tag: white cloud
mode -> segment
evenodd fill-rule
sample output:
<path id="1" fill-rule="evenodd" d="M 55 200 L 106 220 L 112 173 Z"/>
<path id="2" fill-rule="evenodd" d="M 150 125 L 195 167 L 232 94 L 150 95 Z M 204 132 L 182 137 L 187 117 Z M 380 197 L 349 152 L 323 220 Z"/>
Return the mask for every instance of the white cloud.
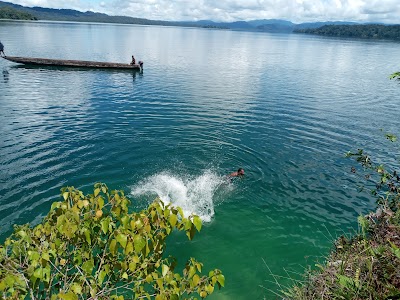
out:
<path id="1" fill-rule="evenodd" d="M 40 6 L 52 8 L 67 8 L 85 11 L 90 10 L 115 15 L 122 15 L 152 19 L 165 20 L 200 20 L 204 19 L 218 21 L 235 21 L 257 19 L 269 19 L 273 18 L 289 20 L 297 23 L 315 21 L 352 21 L 398 23 L 400 19 L 400 0 L 394 0 L 218 0 L 132 0 L 10 0 L 14 3 L 29 6 Z"/>

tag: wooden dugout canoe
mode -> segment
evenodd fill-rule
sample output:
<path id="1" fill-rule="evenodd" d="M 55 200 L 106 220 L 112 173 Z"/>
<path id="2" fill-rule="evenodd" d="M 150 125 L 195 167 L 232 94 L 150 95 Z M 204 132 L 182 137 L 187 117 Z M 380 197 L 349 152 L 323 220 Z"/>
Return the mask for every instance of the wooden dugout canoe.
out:
<path id="1" fill-rule="evenodd" d="M 92 68 L 105 69 L 113 69 L 136 70 L 141 70 L 141 65 L 135 63 L 134 65 L 121 63 L 103 62 L 72 60 L 46 59 L 48 58 L 37 58 L 19 57 L 5 56 L 4 59 L 17 63 L 21 63 L 26 65 L 43 66 L 66 67 Z"/>

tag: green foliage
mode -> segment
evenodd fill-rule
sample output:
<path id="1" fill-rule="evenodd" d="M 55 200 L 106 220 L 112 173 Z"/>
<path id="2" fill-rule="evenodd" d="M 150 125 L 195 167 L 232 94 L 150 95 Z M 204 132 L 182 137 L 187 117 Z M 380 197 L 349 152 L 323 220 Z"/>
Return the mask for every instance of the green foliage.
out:
<path id="1" fill-rule="evenodd" d="M 9 7 L 5 6 L 6 7 L 0 7 L 0 19 L 5 19 L 24 20 L 37 20 L 37 18 L 33 15 L 29 13 L 25 12 Z"/>
<path id="2" fill-rule="evenodd" d="M 391 79 L 395 79 L 400 80 L 400 72 L 396 72 L 390 75 L 392 76 L 388 77 Z"/>
<path id="3" fill-rule="evenodd" d="M 85 299 L 154 299 L 158 300 L 175 299 L 192 299 L 196 295 L 204 298 L 213 293 L 215 287 L 224 287 L 224 277 L 219 269 L 212 270 L 206 275 L 201 275 L 203 264 L 191 258 L 181 273 L 176 272 L 177 260 L 172 257 L 163 257 L 168 235 L 175 230 L 184 231 L 189 239 L 193 239 L 195 232 L 201 230 L 201 219 L 193 215 L 187 218 L 183 214 L 182 209 L 166 205 L 159 198 L 144 211 L 129 213 L 130 202 L 122 191 L 109 191 L 106 185 L 98 183 L 94 187 L 93 194 L 87 195 L 72 187 L 63 188 L 61 192 L 63 201 L 53 203 L 49 213 L 42 223 L 32 228 L 28 225 L 16 226 L 14 232 L 0 247 L 0 299 L 62 299 L 66 300 Z"/>
<path id="4" fill-rule="evenodd" d="M 312 28 L 295 30 L 294 32 L 299 33 L 314 34 L 319 35 L 339 37 L 361 38 L 370 39 L 383 39 L 400 40 L 400 25 L 389 25 L 369 24 L 367 25 L 325 25 L 321 27 L 317 28 Z"/>
<path id="5" fill-rule="evenodd" d="M 399 172 L 396 170 L 387 168 L 383 165 L 374 162 L 369 155 L 365 153 L 361 148 L 356 153 L 348 152 L 345 156 L 354 158 L 361 166 L 365 172 L 364 177 L 374 184 L 374 188 L 370 189 L 371 194 L 377 197 L 377 203 L 380 205 L 388 205 L 391 209 L 395 211 L 399 208 L 400 198 L 400 179 Z M 390 133 L 385 133 L 385 138 L 392 142 L 397 142 L 397 136 Z M 352 172 L 357 174 L 356 168 L 352 167 Z"/>

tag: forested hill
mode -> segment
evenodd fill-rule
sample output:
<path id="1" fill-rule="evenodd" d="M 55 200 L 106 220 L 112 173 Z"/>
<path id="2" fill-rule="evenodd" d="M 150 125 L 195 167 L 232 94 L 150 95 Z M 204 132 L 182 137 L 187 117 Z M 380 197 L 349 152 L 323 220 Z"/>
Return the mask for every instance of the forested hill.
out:
<path id="1" fill-rule="evenodd" d="M 63 21 L 90 22 L 98 22 L 113 23 L 130 24 L 153 25 L 174 25 L 174 23 L 165 21 L 150 20 L 142 18 L 138 18 L 123 16 L 110 16 L 106 14 L 87 11 L 88 12 L 81 12 L 76 10 L 68 9 L 54 9 L 39 7 L 27 7 L 7 2 L 0 1 L 0 9 L 11 10 L 19 12 L 22 14 L 27 14 L 32 15 L 35 19 L 40 20 Z M 2 19 L 15 19 L 10 17 L 5 17 Z"/>
<path id="2" fill-rule="evenodd" d="M 14 9 L 10 7 L 0 7 L 0 19 L 4 19 L 23 20 L 37 20 L 37 18 L 31 14 L 26 12 L 24 12 Z"/>
<path id="3" fill-rule="evenodd" d="M 371 24 L 366 25 L 326 25 L 319 28 L 312 28 L 295 30 L 294 32 L 299 33 L 311 34 L 327 36 L 340 37 L 358 38 L 371 39 L 383 39 L 400 40 L 400 25 L 389 25 Z"/>

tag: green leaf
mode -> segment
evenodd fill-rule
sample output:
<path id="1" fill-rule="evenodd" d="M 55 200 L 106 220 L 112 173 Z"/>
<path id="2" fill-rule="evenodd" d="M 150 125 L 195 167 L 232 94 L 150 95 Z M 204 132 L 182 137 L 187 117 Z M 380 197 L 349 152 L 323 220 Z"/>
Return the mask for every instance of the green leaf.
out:
<path id="1" fill-rule="evenodd" d="M 135 262 L 131 262 L 130 264 L 129 262 L 129 269 L 132 273 L 133 272 L 136 270 L 136 263 Z"/>
<path id="2" fill-rule="evenodd" d="M 63 195 L 64 200 L 66 201 L 68 199 L 69 193 L 70 192 L 64 192 Z"/>
<path id="3" fill-rule="evenodd" d="M 163 264 L 162 267 L 162 276 L 165 277 L 169 270 L 169 267 L 168 266 Z"/>
<path id="4" fill-rule="evenodd" d="M 188 278 L 192 278 L 196 273 L 196 271 L 195 267 L 191 266 L 190 265 Z"/>
<path id="5" fill-rule="evenodd" d="M 43 279 L 43 270 L 41 267 L 37 269 L 33 272 L 35 273 L 32 275 L 38 279 Z"/>
<path id="6" fill-rule="evenodd" d="M 0 281 L 0 291 L 2 291 L 6 290 L 6 289 L 8 286 L 4 280 L 2 281 Z"/>
<path id="7" fill-rule="evenodd" d="M 94 267 L 94 264 L 92 260 L 88 261 L 87 260 L 84 264 L 83 262 L 82 269 L 86 274 L 91 275 Z"/>
<path id="8" fill-rule="evenodd" d="M 214 291 L 214 286 L 210 284 L 211 285 L 206 285 L 205 290 L 206 290 L 208 294 L 212 294 Z"/>
<path id="9" fill-rule="evenodd" d="M 51 207 L 50 211 L 54 211 L 53 210 L 60 207 L 61 206 L 61 202 L 54 202 L 51 206 Z"/>
<path id="10" fill-rule="evenodd" d="M 29 259 L 33 262 L 34 261 L 38 261 L 40 258 L 40 254 L 36 251 L 28 251 L 28 255 Z"/>
<path id="11" fill-rule="evenodd" d="M 196 269 L 197 267 L 198 272 L 201 272 L 202 268 L 202 264 L 200 263 L 195 263 Z"/>
<path id="12" fill-rule="evenodd" d="M 98 201 L 98 207 L 99 205 L 98 209 L 101 210 L 104 206 L 104 199 L 101 197 L 99 197 L 97 201 Z"/>
<path id="13" fill-rule="evenodd" d="M 97 197 L 100 192 L 100 188 L 96 188 L 94 191 L 94 196 Z"/>
<path id="14" fill-rule="evenodd" d="M 72 292 L 68 292 L 70 293 L 64 294 L 62 293 L 58 294 L 58 298 L 62 300 L 78 300 L 78 296 Z"/>
<path id="15" fill-rule="evenodd" d="M 100 286 L 101 286 L 104 280 L 107 275 L 107 272 L 105 270 L 101 270 L 103 271 L 100 271 L 98 278 L 98 282 Z"/>
<path id="16" fill-rule="evenodd" d="M 350 288 L 354 286 L 355 284 L 352 278 L 342 275 L 337 275 L 337 276 L 339 280 L 339 284 L 344 288 Z"/>
<path id="17" fill-rule="evenodd" d="M 76 294 L 82 294 L 82 285 L 78 284 L 79 283 L 76 283 L 72 284 L 70 289 Z"/>
<path id="18" fill-rule="evenodd" d="M 147 283 L 151 283 L 153 280 L 153 278 L 151 274 L 148 274 L 146 277 L 146 281 Z"/>
<path id="19" fill-rule="evenodd" d="M 5 284 L 9 287 L 12 287 L 14 285 L 15 281 L 15 277 L 10 275 L 7 275 L 4 280 Z M 40 274 L 37 275 L 40 276 Z M 38 276 L 37 278 L 39 278 Z M 35 272 L 36 274 L 36 271 Z"/>
<path id="20" fill-rule="evenodd" d="M 126 247 L 125 250 L 125 254 L 128 255 L 133 252 L 134 246 L 132 242 L 128 242 Z"/>
<path id="21" fill-rule="evenodd" d="M 107 233 L 109 229 L 110 219 L 108 218 L 103 218 L 101 222 L 100 222 L 103 233 L 105 234 Z"/>
<path id="22" fill-rule="evenodd" d="M 170 210 L 166 208 L 164 211 L 164 217 L 167 218 L 168 218 L 170 214 Z"/>
<path id="23" fill-rule="evenodd" d="M 134 242 L 135 252 L 137 253 L 141 252 L 144 247 L 146 246 L 146 242 L 145 240 L 142 236 L 138 235 L 137 234 L 134 238 Z"/>
<path id="24" fill-rule="evenodd" d="M 400 248 L 397 247 L 394 243 L 389 240 L 389 242 L 391 246 L 392 253 L 398 258 L 400 259 Z"/>
<path id="25" fill-rule="evenodd" d="M 225 284 L 225 279 L 224 275 L 220 274 L 218 275 L 217 276 L 217 281 L 223 288 Z"/>
<path id="26" fill-rule="evenodd" d="M 78 208 L 81 209 L 84 207 L 84 202 L 81 200 L 80 199 L 77 203 Z"/>
<path id="27" fill-rule="evenodd" d="M 196 231 L 195 226 L 192 225 L 192 226 L 189 231 L 186 232 L 187 237 L 188 235 L 189 240 L 192 240 L 194 237 Z"/>
<path id="28" fill-rule="evenodd" d="M 26 231 L 22 230 L 20 231 L 18 231 L 17 234 L 24 240 L 26 240 L 27 236 L 27 235 Z"/>
<path id="29" fill-rule="evenodd" d="M 80 253 L 74 256 L 74 263 L 79 265 L 82 264 L 82 256 Z"/>
<path id="30" fill-rule="evenodd" d="M 84 233 L 85 237 L 88 244 L 91 245 L 91 240 L 90 231 L 86 229 L 85 228 Z"/>
<path id="31" fill-rule="evenodd" d="M 171 214 L 169 217 L 169 221 L 172 227 L 175 227 L 176 224 L 178 219 L 176 215 L 175 214 Z"/>
<path id="32" fill-rule="evenodd" d="M 178 207 L 177 208 L 177 209 L 179 213 L 182 218 L 184 217 L 184 214 L 182 208 Z"/>
<path id="33" fill-rule="evenodd" d="M 189 220 L 186 220 L 184 229 L 187 230 L 189 230 L 191 228 L 193 223 Z"/>
<path id="34" fill-rule="evenodd" d="M 42 259 L 47 260 L 45 261 L 50 261 L 50 258 L 49 253 L 45 252 L 42 254 Z"/>
<path id="35" fill-rule="evenodd" d="M 194 286 L 197 286 L 199 284 L 200 280 L 200 278 L 198 274 L 195 274 L 193 277 L 192 281 L 193 281 Z"/>
<path id="36" fill-rule="evenodd" d="M 198 232 L 200 232 L 202 226 L 202 222 L 200 218 L 201 217 L 195 216 L 193 218 L 193 223 L 195 226 Z"/>
<path id="37" fill-rule="evenodd" d="M 125 228 L 126 228 L 129 222 L 130 218 L 128 216 L 124 216 L 121 218 L 121 222 Z"/>
<path id="38" fill-rule="evenodd" d="M 125 248 L 127 244 L 127 235 L 121 233 L 119 234 L 118 234 L 116 238 L 117 242 L 121 244 L 121 245 L 125 250 Z"/>

